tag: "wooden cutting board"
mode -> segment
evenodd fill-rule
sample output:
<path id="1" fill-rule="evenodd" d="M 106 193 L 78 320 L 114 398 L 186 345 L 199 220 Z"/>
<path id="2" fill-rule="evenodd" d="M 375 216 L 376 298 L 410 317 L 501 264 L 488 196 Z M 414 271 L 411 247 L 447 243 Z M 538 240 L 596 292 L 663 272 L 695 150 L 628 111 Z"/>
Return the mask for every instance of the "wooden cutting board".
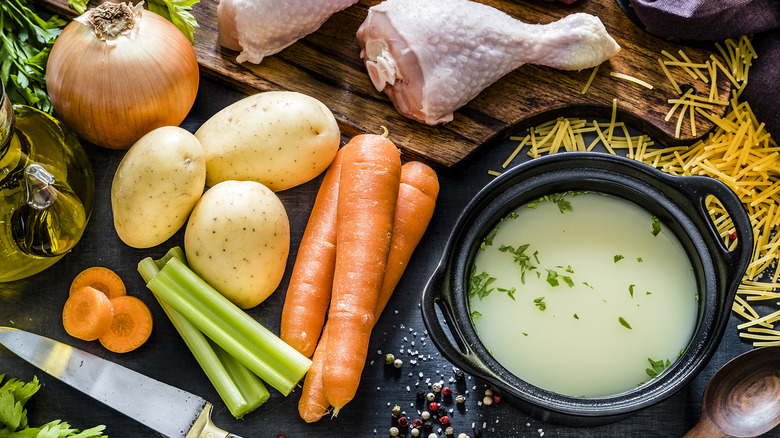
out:
<path id="1" fill-rule="evenodd" d="M 525 64 L 494 84 L 457 112 L 452 123 L 432 127 L 408 119 L 397 113 L 389 100 L 372 86 L 360 58 L 355 33 L 367 14 L 367 9 L 380 1 L 363 0 L 351 7 L 334 15 L 317 31 L 276 55 L 267 58 L 259 65 L 235 63 L 237 53 L 217 46 L 217 0 L 201 0 L 192 10 L 200 26 L 196 31 L 195 50 L 203 73 L 249 94 L 271 90 L 292 90 L 308 94 L 324 102 L 335 114 L 345 135 L 351 136 L 366 132 L 381 133 L 383 125 L 388 128 L 395 143 L 402 149 L 405 159 L 420 159 L 442 168 L 450 168 L 464 161 L 481 147 L 494 143 L 521 129 L 556 116 L 609 117 L 613 99 L 618 98 L 619 118 L 666 144 L 693 143 L 690 122 L 683 123 L 679 137 L 675 139 L 676 117 L 667 123 L 664 119 L 671 107 L 667 100 L 677 96 L 658 63 L 662 49 L 676 55 L 681 48 L 695 62 L 706 62 L 711 53 L 705 50 L 677 45 L 660 39 L 646 32 L 630 21 L 615 0 L 580 0 L 572 5 L 535 0 L 514 1 L 481 0 L 529 23 L 548 23 L 575 12 L 585 12 L 598 16 L 623 50 L 601 67 L 587 93 L 581 93 L 592 71 L 569 72 Z M 674 78 L 683 87 L 693 87 L 698 95 L 708 96 L 710 89 L 703 81 L 694 80 L 679 68 L 671 68 Z M 55 13 L 68 18 L 76 15 L 67 5 L 67 0 L 36 0 Z M 728 100 L 731 82 L 721 73 L 716 84 L 719 99 Z M 610 76 L 610 72 L 622 73 L 645 81 L 655 87 L 651 90 L 631 82 Z M 697 114 L 696 128 L 699 138 L 713 127 L 712 122 Z M 715 114 L 722 115 L 726 108 L 718 108 Z"/>

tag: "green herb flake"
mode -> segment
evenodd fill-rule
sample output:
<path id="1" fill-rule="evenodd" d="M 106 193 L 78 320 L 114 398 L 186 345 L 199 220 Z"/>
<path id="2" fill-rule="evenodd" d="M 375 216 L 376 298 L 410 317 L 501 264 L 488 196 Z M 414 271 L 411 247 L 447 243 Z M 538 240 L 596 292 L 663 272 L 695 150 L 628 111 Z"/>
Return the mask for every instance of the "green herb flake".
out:
<path id="1" fill-rule="evenodd" d="M 512 287 L 511 289 L 499 288 L 496 289 L 500 292 L 506 293 L 510 299 L 511 298 L 514 302 L 515 299 L 514 294 L 516 292 L 516 288 Z"/>
<path id="2" fill-rule="evenodd" d="M 563 276 L 561 277 L 564 281 L 569 287 L 573 287 L 574 285 L 574 281 L 568 276 Z"/>
<path id="3" fill-rule="evenodd" d="M 554 287 L 560 286 L 559 285 L 558 276 L 557 272 L 553 270 L 547 269 L 547 277 L 546 279 L 547 283 Z"/>
<path id="4" fill-rule="evenodd" d="M 494 277 L 490 277 L 488 273 L 484 271 L 477 275 L 474 275 L 475 270 L 473 270 L 471 278 L 469 292 L 469 298 L 478 297 L 481 301 L 492 292 L 493 288 L 487 288 L 497 279 Z"/>
<path id="5" fill-rule="evenodd" d="M 515 219 L 518 217 L 518 213 L 515 211 L 513 211 L 511 212 L 499 220 L 503 221 L 501 222 Z"/>
<path id="6" fill-rule="evenodd" d="M 472 311 L 471 313 L 471 317 L 472 321 L 478 319 L 482 317 L 482 315 L 480 312 L 476 311 Z"/>
<path id="7" fill-rule="evenodd" d="M 580 320 L 578 319 L 580 319 L 578 315 L 576 313 L 573 315 L 574 319 Z"/>
<path id="8" fill-rule="evenodd" d="M 546 309 L 546 304 L 544 301 L 544 297 L 538 297 L 533 300 L 536 307 L 541 311 L 545 311 Z"/>
<path id="9" fill-rule="evenodd" d="M 485 237 L 480 245 L 480 249 L 484 251 L 486 247 L 492 245 L 494 239 L 498 231 L 499 227 L 497 226 Z"/>
<path id="10" fill-rule="evenodd" d="M 628 329 L 632 329 L 632 328 L 628 322 L 622 317 L 619 317 L 619 323 L 623 326 Z"/>
<path id="11" fill-rule="evenodd" d="M 655 237 L 656 236 L 660 233 L 661 229 L 661 225 L 659 220 L 657 216 L 653 216 L 652 219 L 652 233 Z"/>
<path id="12" fill-rule="evenodd" d="M 616 263 L 621 260 L 625 258 L 624 257 L 623 255 L 615 255 L 614 258 L 614 263 Z"/>
<path id="13" fill-rule="evenodd" d="M 632 299 L 634 296 L 634 289 L 635 285 L 633 284 L 631 284 L 628 289 L 631 297 Z"/>
<path id="14" fill-rule="evenodd" d="M 638 263 L 642 263 L 643 262 L 643 258 L 642 257 L 638 257 L 637 260 Z"/>
<path id="15" fill-rule="evenodd" d="M 529 244 L 524 244 L 516 248 L 512 246 L 506 245 L 502 245 L 499 247 L 499 251 L 509 253 L 514 255 L 514 260 L 516 264 L 518 264 L 521 270 L 521 282 L 525 285 L 525 272 L 536 269 L 536 267 L 530 263 L 530 257 L 525 254 L 525 250 L 529 247 Z M 536 253 L 533 255 L 536 256 Z"/>
<path id="16" fill-rule="evenodd" d="M 652 292 L 648 291 L 647 290 L 646 295 L 652 295 Z"/>
<path id="17" fill-rule="evenodd" d="M 663 371 L 671 365 L 670 359 L 656 361 L 650 358 L 648 358 L 651 367 L 646 369 L 646 373 L 652 378 L 654 378 L 661 374 Z"/>
<path id="18" fill-rule="evenodd" d="M 591 289 L 594 289 L 593 286 L 592 286 L 587 282 L 582 282 L 582 284 Z"/>

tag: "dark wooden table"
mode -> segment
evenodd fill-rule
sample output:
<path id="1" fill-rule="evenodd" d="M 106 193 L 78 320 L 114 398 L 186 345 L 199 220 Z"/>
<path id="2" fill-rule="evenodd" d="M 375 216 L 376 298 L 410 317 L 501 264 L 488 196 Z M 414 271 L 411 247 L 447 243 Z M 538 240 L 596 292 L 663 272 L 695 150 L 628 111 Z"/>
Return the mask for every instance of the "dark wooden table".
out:
<path id="1" fill-rule="evenodd" d="M 486 384 L 466 374 L 463 382 L 455 382 L 455 370 L 429 340 L 421 319 L 418 296 L 437 264 L 452 225 L 472 195 L 492 179 L 487 170 L 496 170 L 517 144 L 507 140 L 477 156 L 459 170 L 440 173 L 441 193 L 434 219 L 374 332 L 359 393 L 337 418 L 326 418 L 315 424 L 305 424 L 297 414 L 298 393 L 285 397 L 272 391 L 271 400 L 241 421 L 233 419 L 137 273 L 136 265 L 143 257 L 163 255 L 171 246 L 182 244 L 182 231 L 162 246 L 144 250 L 132 249 L 121 242 L 114 231 L 110 206 L 110 184 L 123 153 L 85 145 L 95 171 L 96 203 L 89 226 L 75 249 L 51 268 L 38 275 L 14 283 L 0 283 L 0 324 L 31 331 L 68 343 L 205 398 L 215 403 L 214 421 L 220 426 L 242 437 L 356 437 L 389 436 L 393 406 L 399 405 L 411 419 L 419 418 L 418 391 L 429 392 L 433 382 L 442 381 L 467 397 L 465 404 L 446 403 L 456 435 L 464 432 L 473 438 L 478 428 L 483 437 L 551 437 L 613 436 L 664 437 L 681 436 L 698 421 L 702 393 L 709 378 L 726 361 L 752 347 L 737 337 L 738 318 L 734 316 L 713 359 L 694 381 L 667 400 L 616 424 L 585 429 L 554 426 L 529 417 L 505 402 L 487 406 L 480 403 Z M 63 331 L 60 314 L 71 282 L 78 271 L 97 264 L 115 269 L 126 281 L 129 294 L 138 296 L 151 306 L 156 325 L 149 342 L 134 352 L 120 355 L 108 352 L 99 343 L 74 340 Z M 107 425 L 106 434 L 116 438 L 159 437 L 154 431 L 100 404 L 52 378 L 0 347 L 0 374 L 25 380 L 38 376 L 44 386 L 28 404 L 32 426 L 60 418 L 81 429 L 100 424 Z M 292 263 L 319 185 L 319 179 L 278 194 L 288 211 L 292 233 L 292 244 L 286 276 L 276 293 L 248 313 L 278 334 L 281 310 Z M 194 108 L 182 126 L 193 131 L 219 109 L 245 96 L 241 93 L 204 79 Z M 386 366 L 383 358 L 388 351 L 404 362 L 400 369 Z M 434 428 L 439 437 L 445 437 L 444 429 Z M 773 431 L 767 436 L 780 436 L 780 431 Z"/>

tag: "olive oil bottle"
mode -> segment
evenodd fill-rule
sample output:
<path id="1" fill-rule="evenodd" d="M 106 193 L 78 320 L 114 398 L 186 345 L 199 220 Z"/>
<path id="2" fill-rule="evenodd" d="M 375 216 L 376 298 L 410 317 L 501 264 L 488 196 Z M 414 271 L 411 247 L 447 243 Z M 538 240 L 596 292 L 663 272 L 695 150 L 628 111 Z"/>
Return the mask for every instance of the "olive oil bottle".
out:
<path id="1" fill-rule="evenodd" d="M 91 214 L 94 200 L 94 178 L 92 168 L 85 151 L 74 134 L 60 122 L 42 111 L 23 105 L 11 105 L 0 82 L 0 282 L 12 281 L 31 276 L 51 266 L 71 250 L 81 237 Z"/>

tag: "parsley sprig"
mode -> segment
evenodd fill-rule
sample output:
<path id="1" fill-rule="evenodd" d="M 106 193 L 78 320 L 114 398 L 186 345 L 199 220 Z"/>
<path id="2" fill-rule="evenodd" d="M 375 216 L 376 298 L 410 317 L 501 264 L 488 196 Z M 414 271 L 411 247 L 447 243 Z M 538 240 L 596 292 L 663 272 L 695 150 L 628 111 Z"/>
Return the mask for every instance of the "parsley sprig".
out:
<path id="1" fill-rule="evenodd" d="M 45 88 L 46 83 L 45 70 L 51 48 L 66 22 L 55 15 L 46 21 L 40 17 L 32 7 L 28 6 L 28 0 L 5 0 L 0 3 L 0 78 L 3 82 L 9 100 L 13 103 L 27 105 L 51 114 L 53 109 Z"/>

